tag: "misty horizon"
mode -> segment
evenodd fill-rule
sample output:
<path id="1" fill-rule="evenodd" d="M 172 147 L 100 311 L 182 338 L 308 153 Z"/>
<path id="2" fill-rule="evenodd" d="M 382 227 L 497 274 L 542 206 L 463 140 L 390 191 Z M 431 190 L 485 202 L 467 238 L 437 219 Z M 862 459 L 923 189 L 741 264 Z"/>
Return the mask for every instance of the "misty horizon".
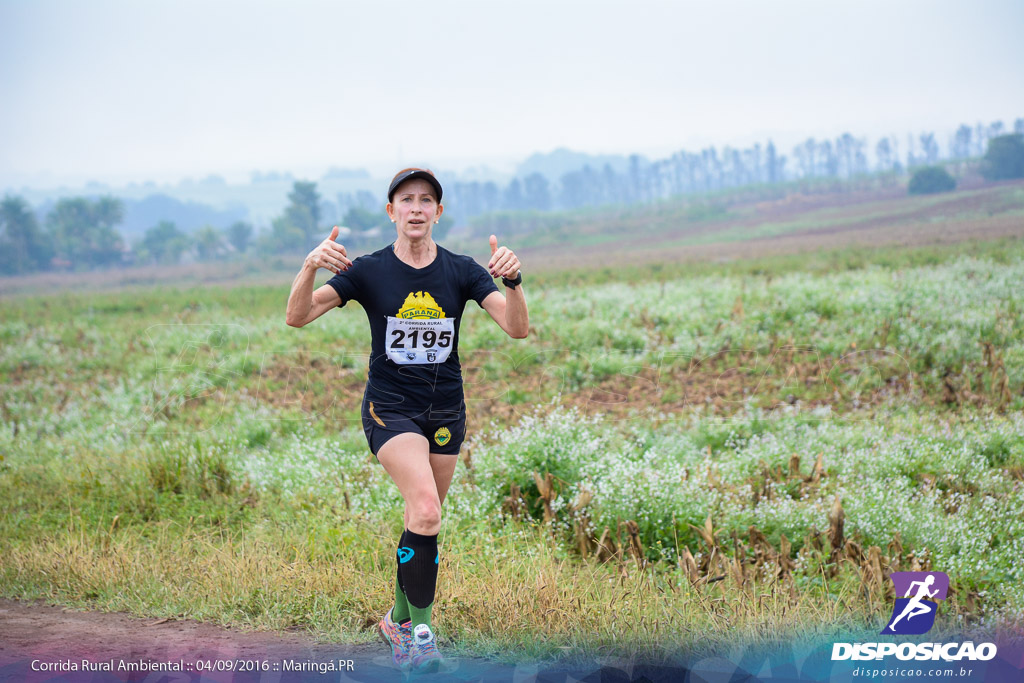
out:
<path id="1" fill-rule="evenodd" d="M 0 188 L 172 181 L 216 175 L 237 184 L 257 170 L 290 172 L 296 177 L 319 177 L 331 167 L 365 168 L 375 177 L 388 177 L 399 168 L 419 163 L 465 175 L 482 166 L 505 175 L 530 154 L 565 148 L 588 154 L 640 155 L 653 159 L 715 145 L 741 147 L 770 140 L 785 153 L 804 138 L 907 136 L 931 130 L 941 137 L 962 123 L 1012 122 L 1024 113 L 1024 91 L 1016 86 L 1024 54 L 1017 27 L 1024 25 L 1024 6 L 1014 2 L 927 2 L 832 4 L 732 2 L 709 6 L 694 3 L 636 2 L 477 4 L 437 2 L 423 15 L 416 4 L 222 2 L 126 3 L 108 0 L 82 5 L 43 0 L 32 3 L 0 3 L 0 88 L 6 103 L 0 114 Z"/>
<path id="2" fill-rule="evenodd" d="M 81 191 L 92 192 L 140 189 L 165 190 L 203 185 L 241 186 L 276 180 L 287 181 L 302 180 L 321 182 L 342 178 L 354 182 L 352 187 L 371 187 L 390 178 L 398 167 L 370 164 L 361 166 L 332 165 L 303 173 L 289 168 L 248 169 L 231 173 L 214 170 L 167 177 L 131 175 L 123 178 L 92 175 L 76 179 L 67 178 L 62 181 L 52 174 L 42 172 L 20 184 L 13 183 L 1 189 L 9 193 L 38 191 L 44 193 Z M 468 161 L 461 165 L 435 164 L 428 161 L 410 161 L 407 166 L 429 167 L 439 173 L 449 175 L 451 180 L 505 182 L 524 175 L 523 168 L 531 160 L 563 154 L 596 159 L 591 165 L 599 168 L 609 160 L 617 159 L 623 162 L 635 155 L 647 162 L 656 161 L 680 152 L 699 152 L 703 149 L 739 149 L 744 146 L 732 140 L 719 144 L 711 144 L 702 148 L 672 150 L 660 157 L 636 151 L 621 153 L 604 153 L 559 147 L 549 151 L 535 151 L 521 158 L 505 160 L 501 163 L 482 158 Z M 1017 116 L 1005 120 L 978 118 L 974 125 L 981 127 L 1002 124 L 1004 132 L 1021 132 L 1023 117 Z M 936 136 L 940 158 L 950 158 L 952 141 L 957 126 L 951 126 L 948 130 L 928 131 Z M 797 137 L 797 142 L 787 147 L 772 138 L 754 140 L 752 144 L 774 144 L 781 154 L 790 155 L 794 148 L 810 139 L 829 140 L 829 136 L 806 135 Z M 882 136 L 895 140 L 897 145 L 917 144 L 918 136 L 927 131 L 908 131 L 904 133 Z M 855 131 L 843 131 L 831 137 L 849 134 L 867 144 L 869 162 L 873 165 L 877 160 L 873 151 L 874 140 Z M 551 180 L 557 180 L 558 175 L 549 175 Z M 583 166 L 573 164 L 572 171 Z"/>

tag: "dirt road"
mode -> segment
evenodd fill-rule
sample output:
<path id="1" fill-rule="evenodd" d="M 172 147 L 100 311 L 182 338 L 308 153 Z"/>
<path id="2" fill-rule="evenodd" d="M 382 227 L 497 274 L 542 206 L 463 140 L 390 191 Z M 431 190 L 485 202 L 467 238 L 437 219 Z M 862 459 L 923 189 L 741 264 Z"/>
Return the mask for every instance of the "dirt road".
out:
<path id="1" fill-rule="evenodd" d="M 345 645 L 317 643 L 307 636 L 291 633 L 243 632 L 194 621 L 141 619 L 118 613 L 85 612 L 35 603 L 0 600 L 0 681 L 278 681 L 406 681 L 405 674 L 393 668 L 384 643 Z M 448 660 L 446 669 L 439 674 L 416 677 L 426 680 L 511 680 L 512 669 L 484 660 Z M 159 671 L 139 663 L 169 665 L 170 671 Z"/>
<path id="2" fill-rule="evenodd" d="M 94 682 L 123 681 L 154 683 L 172 682 L 258 682 L 275 683 L 304 681 L 431 681 L 492 682 L 502 681 L 560 683 L 571 681 L 680 680 L 685 671 L 675 668 L 652 667 L 624 662 L 605 662 L 582 667 L 538 666 L 534 664 L 507 665 L 485 659 L 447 657 L 442 671 L 432 674 L 409 675 L 394 668 L 383 642 L 350 645 L 317 643 L 306 635 L 290 633 L 245 632 L 188 620 L 139 619 L 122 613 L 83 612 L 55 606 L 0 599 L 0 682 L 85 681 Z"/>

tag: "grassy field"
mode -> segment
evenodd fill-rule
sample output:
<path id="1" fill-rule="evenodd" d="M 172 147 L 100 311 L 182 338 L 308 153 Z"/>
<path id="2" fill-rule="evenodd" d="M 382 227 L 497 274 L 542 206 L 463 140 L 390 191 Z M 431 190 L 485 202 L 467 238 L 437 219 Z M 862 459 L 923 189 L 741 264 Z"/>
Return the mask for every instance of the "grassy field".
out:
<path id="1" fill-rule="evenodd" d="M 719 261 L 604 264 L 542 270 L 527 285 L 532 331 L 525 342 L 509 341 L 476 307 L 467 307 L 460 352 L 467 382 L 471 435 L 445 509 L 436 624 L 447 647 L 483 655 L 650 654 L 735 640 L 880 629 L 892 606 L 888 571 L 930 567 L 950 574 L 953 594 L 939 613 L 941 630 L 1020 626 L 1024 619 L 1024 312 L 1019 292 L 1024 276 L 1024 243 L 1010 233 L 997 240 L 889 248 L 830 249 Z M 296 331 L 282 322 L 288 284 L 247 282 L 244 286 L 155 287 L 9 297 L 0 302 L 0 540 L 0 595 L 160 617 L 176 616 L 265 629 L 300 628 L 330 640 L 365 640 L 393 594 L 394 544 L 401 527 L 400 498 L 365 446 L 357 417 L 370 339 L 363 312 L 351 305 Z M 786 223 L 766 209 L 738 238 L 831 219 L 868 231 L 885 227 L 880 205 L 856 206 Z M 942 202 L 975 202 L 976 194 L 957 198 L 892 201 L 892 226 L 958 213 Z M 984 201 L 1008 207 L 1019 189 L 1003 186 Z"/>

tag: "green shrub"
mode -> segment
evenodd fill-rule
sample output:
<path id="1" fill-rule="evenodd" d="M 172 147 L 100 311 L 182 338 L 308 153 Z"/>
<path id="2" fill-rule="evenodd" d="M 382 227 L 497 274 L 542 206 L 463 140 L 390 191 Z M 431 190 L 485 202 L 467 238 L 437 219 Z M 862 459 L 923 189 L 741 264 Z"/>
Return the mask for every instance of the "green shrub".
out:
<path id="1" fill-rule="evenodd" d="M 983 176 L 989 180 L 998 180 L 1024 177 L 1024 135 L 1018 134 L 1003 135 L 991 139 L 980 169 Z"/>
<path id="2" fill-rule="evenodd" d="M 944 168 L 937 166 L 931 166 L 918 169 L 912 177 L 908 186 L 909 193 L 914 195 L 939 193 L 953 190 L 956 186 L 956 181 Z"/>

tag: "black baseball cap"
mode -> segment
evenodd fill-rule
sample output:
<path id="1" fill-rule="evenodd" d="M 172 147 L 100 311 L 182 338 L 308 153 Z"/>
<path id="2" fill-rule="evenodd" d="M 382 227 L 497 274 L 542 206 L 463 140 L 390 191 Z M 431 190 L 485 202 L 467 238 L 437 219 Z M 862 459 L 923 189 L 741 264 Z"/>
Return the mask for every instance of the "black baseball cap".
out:
<path id="1" fill-rule="evenodd" d="M 440 203 L 443 191 L 439 182 L 431 172 L 421 169 L 408 169 L 395 176 L 388 190 L 388 201 L 391 202 L 394 194 L 399 186 L 404 182 L 411 179 L 421 179 L 425 180 L 432 185 L 436 192 L 438 202 Z"/>

